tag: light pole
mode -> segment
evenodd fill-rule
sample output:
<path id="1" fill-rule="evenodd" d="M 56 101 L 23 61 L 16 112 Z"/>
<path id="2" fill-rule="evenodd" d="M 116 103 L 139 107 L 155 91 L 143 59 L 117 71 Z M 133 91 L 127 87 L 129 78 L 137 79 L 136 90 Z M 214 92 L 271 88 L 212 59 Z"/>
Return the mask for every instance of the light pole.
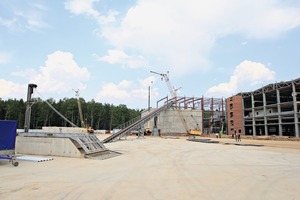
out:
<path id="1" fill-rule="evenodd" d="M 151 83 L 148 87 L 148 114 L 150 111 L 150 105 L 151 107 L 150 103 L 150 99 L 151 91 L 150 93 L 151 90 L 151 86 L 150 86 L 153 82 L 152 80 Z"/>
<path id="2" fill-rule="evenodd" d="M 150 94 L 151 89 L 151 85 L 153 82 L 152 80 L 150 84 L 148 87 L 148 115 L 150 112 L 150 105 L 151 107 L 150 102 L 150 98 L 151 92 Z M 148 121 L 147 130 L 148 131 L 150 131 L 150 121 Z"/>

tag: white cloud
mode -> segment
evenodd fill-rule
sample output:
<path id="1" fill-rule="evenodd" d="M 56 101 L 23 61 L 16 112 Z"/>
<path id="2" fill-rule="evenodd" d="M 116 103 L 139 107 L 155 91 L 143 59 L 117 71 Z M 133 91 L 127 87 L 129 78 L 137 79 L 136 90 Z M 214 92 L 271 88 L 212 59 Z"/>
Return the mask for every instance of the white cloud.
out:
<path id="1" fill-rule="evenodd" d="M 147 87 L 152 85 L 157 79 L 155 76 L 150 76 L 142 80 L 139 80 L 139 81 L 142 86 L 143 87 Z"/>
<path id="2" fill-rule="evenodd" d="M 110 10 L 107 15 L 103 15 L 99 16 L 98 21 L 98 23 L 103 24 L 108 24 L 116 21 L 116 16 L 120 13 L 116 12 L 118 11 Z"/>
<path id="3" fill-rule="evenodd" d="M 20 98 L 26 99 L 27 86 L 2 79 L 0 79 L 1 90 L 0 91 L 0 98 L 8 99 L 11 98 L 22 99 Z"/>
<path id="4" fill-rule="evenodd" d="M 37 30 L 41 28 L 44 28 L 48 26 L 46 23 L 41 20 L 39 16 L 33 14 L 27 15 L 29 14 L 18 13 L 18 15 L 22 16 L 27 19 L 26 20 L 27 23 L 25 25 L 26 28 L 32 30 Z"/>
<path id="5" fill-rule="evenodd" d="M 101 92 L 98 95 L 96 99 L 108 99 L 110 98 L 115 99 L 119 99 L 124 100 L 130 97 L 130 91 L 127 91 L 131 88 L 132 84 L 130 81 L 124 80 L 119 83 L 120 84 L 109 83 L 105 84 L 102 88 Z"/>
<path id="6" fill-rule="evenodd" d="M 99 58 L 100 61 L 109 62 L 107 63 L 114 64 L 118 64 L 125 65 L 131 68 L 135 68 L 144 67 L 148 65 L 146 60 L 141 56 L 130 56 L 128 55 L 124 52 L 120 50 L 115 49 L 113 50 L 108 50 L 108 54 L 104 56 Z"/>
<path id="7" fill-rule="evenodd" d="M 34 31 L 41 29 L 41 28 L 45 28 L 49 26 L 43 19 L 44 12 L 47 10 L 47 7 L 41 4 L 32 4 L 28 6 L 30 7 L 23 8 L 21 9 L 16 6 L 12 7 L 14 9 L 12 11 L 10 6 L 7 6 L 7 12 L 11 12 L 13 17 L 10 19 L 5 19 L 0 17 L 0 25 L 4 26 L 10 30 L 15 31 L 35 30 Z"/>
<path id="8" fill-rule="evenodd" d="M 24 78 L 28 80 L 28 83 L 33 83 L 38 85 L 37 89 L 40 95 L 46 96 L 63 98 L 68 95 L 65 93 L 73 93 L 73 89 L 83 91 L 86 87 L 85 83 L 89 80 L 90 75 L 87 68 L 79 66 L 74 59 L 72 53 L 66 52 L 57 51 L 47 56 L 49 57 L 46 59 L 44 66 L 42 66 L 37 70 L 33 68 L 29 68 L 22 71 L 15 72 L 11 73 L 12 76 L 16 76 Z M 27 84 L 20 84 L 12 82 L 2 79 L 0 79 L 1 90 L 0 91 L 0 96 L 3 98 L 26 98 Z"/>
<path id="9" fill-rule="evenodd" d="M 0 52 L 0 64 L 5 64 L 9 62 L 10 62 L 12 56 L 11 53 L 4 52 Z"/>
<path id="10" fill-rule="evenodd" d="M 190 73 L 203 72 L 211 68 L 209 54 L 219 38 L 223 38 L 229 35 L 237 34 L 247 38 L 261 39 L 278 37 L 280 34 L 300 26 L 300 8 L 284 6 L 281 0 L 267 0 L 258 2 L 251 0 L 229 0 L 225 1 L 213 0 L 209 1 L 201 0 L 197 1 L 193 0 L 138 0 L 117 23 L 113 24 L 108 22 L 114 22 L 118 13 L 111 10 L 107 16 L 102 16 L 100 12 L 93 7 L 99 0 L 70 0 L 65 3 L 65 8 L 76 15 L 83 14 L 91 17 L 96 20 L 102 25 L 100 29 L 96 31 L 97 35 L 108 40 L 115 50 L 109 50 L 108 55 L 102 57 L 102 61 L 108 62 L 112 64 L 116 63 L 134 66 L 139 65 L 140 61 L 147 60 L 154 68 L 172 71 L 174 76 Z M 126 54 L 124 52 L 134 52 L 134 57 Z"/>
<path id="11" fill-rule="evenodd" d="M 71 0 L 65 3 L 65 8 L 73 13 L 77 15 L 81 14 L 85 14 L 93 16 L 95 18 L 99 17 L 100 14 L 93 8 L 93 4 L 94 2 L 98 2 L 98 0 Z"/>
<path id="12" fill-rule="evenodd" d="M 238 80 L 239 78 L 238 82 L 244 86 L 251 85 L 249 86 L 254 86 L 259 84 L 263 84 L 265 82 L 270 81 L 275 79 L 275 72 L 266 67 L 264 64 L 245 60 L 246 61 L 241 62 L 236 68 L 233 74 Z"/>
<path id="13" fill-rule="evenodd" d="M 47 8 L 44 4 L 34 3 L 32 4 L 31 5 L 31 6 L 42 11 L 47 11 L 48 10 L 48 6 Z"/>
<path id="14" fill-rule="evenodd" d="M 65 3 L 65 9 L 69 10 L 72 13 L 76 15 L 81 15 L 81 14 L 89 16 L 96 20 L 99 24 L 107 24 L 111 22 L 114 22 L 115 20 L 116 15 L 118 15 L 118 12 L 110 10 L 106 16 L 105 15 L 101 15 L 101 13 L 96 10 L 93 6 L 93 4 L 99 2 L 99 0 L 70 0 L 66 2 Z"/>
<path id="15" fill-rule="evenodd" d="M 261 38 L 272 38 L 277 37 L 281 34 L 289 30 L 300 26 L 300 19 L 299 8 L 280 8 L 279 5 L 280 1 L 274 1 L 269 1 L 261 3 L 257 9 L 254 5 L 250 5 L 250 10 L 248 10 L 246 14 L 250 17 L 250 11 L 254 9 L 256 12 L 254 17 L 250 21 L 248 18 L 248 23 L 244 24 L 244 25 L 239 22 L 239 31 L 250 37 Z M 242 19 L 246 20 L 243 16 Z"/>
<path id="16" fill-rule="evenodd" d="M 267 83 L 269 81 L 273 81 L 275 78 L 275 72 L 266 67 L 264 64 L 245 60 L 238 65 L 231 76 L 229 82 L 224 83 L 220 83 L 219 85 L 209 88 L 206 93 L 207 96 L 220 96 L 227 97 L 233 95 L 238 92 L 245 91 L 251 89 L 252 86 L 256 86 Z"/>
<path id="17" fill-rule="evenodd" d="M 90 75 L 87 68 L 79 66 L 74 59 L 72 53 L 66 52 L 57 51 L 47 56 L 49 57 L 47 59 L 45 62 L 45 65 L 40 67 L 39 71 L 31 72 L 32 74 L 30 82 L 34 83 L 38 85 L 38 90 L 43 93 L 62 94 L 69 91 L 72 91 L 72 89 L 79 89 L 81 90 L 85 88 L 85 82 L 88 81 Z"/>
<path id="18" fill-rule="evenodd" d="M 11 20 L 5 19 L 0 17 L 0 25 L 7 27 L 5 28 L 10 28 L 15 24 L 16 20 L 15 18 L 13 19 L 9 19 Z"/>
<path id="19" fill-rule="evenodd" d="M 104 84 L 101 88 L 101 89 L 97 94 L 95 100 L 102 102 L 108 102 L 117 105 L 122 104 L 129 105 L 129 107 L 133 107 L 137 108 L 142 103 L 140 102 L 145 102 L 145 108 L 147 104 L 148 93 L 149 85 L 150 87 L 155 80 L 156 80 L 154 76 L 151 76 L 144 79 L 136 81 L 133 81 L 123 80 L 117 84 L 112 82 Z M 156 88 L 151 87 L 151 97 L 154 99 L 159 96 L 158 89 Z"/>
<path id="20" fill-rule="evenodd" d="M 20 77 L 24 78 L 29 77 L 33 77 L 38 76 L 38 72 L 33 68 L 28 68 L 22 71 L 16 71 L 11 73 L 12 76 Z"/>
<path id="21" fill-rule="evenodd" d="M 273 38 L 300 25 L 300 8 L 282 7 L 282 1 L 278 0 L 257 1 L 249 0 L 229 0 L 225 1 L 213 0 L 209 1 L 181 0 L 139 0 L 134 7 L 129 10 L 119 24 L 114 27 L 111 26 L 103 27 L 101 36 L 105 38 L 117 49 L 122 49 L 127 52 L 134 51 L 136 55 L 140 55 L 147 59 L 152 58 L 151 65 L 155 66 L 168 68 L 173 74 L 195 73 L 195 70 L 204 71 L 210 67 L 210 62 L 208 56 L 210 52 L 219 38 L 234 34 L 239 34 L 245 37 L 260 39 L 261 38 Z"/>

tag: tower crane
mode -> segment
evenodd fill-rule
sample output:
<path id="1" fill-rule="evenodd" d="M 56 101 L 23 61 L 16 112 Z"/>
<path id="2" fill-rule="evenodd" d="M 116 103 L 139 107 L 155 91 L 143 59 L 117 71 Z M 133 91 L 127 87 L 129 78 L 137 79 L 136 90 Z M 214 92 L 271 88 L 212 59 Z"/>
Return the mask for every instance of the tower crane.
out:
<path id="1" fill-rule="evenodd" d="M 165 81 L 169 90 L 170 93 L 172 97 L 175 101 L 177 101 L 177 93 L 176 93 L 179 88 L 177 89 L 173 88 L 169 78 L 169 71 L 166 72 L 168 73 L 160 73 L 152 71 L 149 72 L 162 76 L 161 77 L 161 79 Z M 184 127 L 187 134 L 192 136 L 201 135 L 201 131 L 197 129 L 195 130 L 189 129 L 187 124 L 186 120 L 183 115 L 180 108 L 178 108 L 177 103 L 177 102 L 175 102 L 176 106 L 176 110 L 177 110 L 179 117 Z"/>
<path id="2" fill-rule="evenodd" d="M 75 93 L 76 98 L 77 96 L 77 101 L 78 107 L 80 118 L 81 123 L 81 127 L 85 128 L 85 125 L 82 112 L 80 100 L 79 94 L 79 90 L 80 89 L 76 90 L 73 89 Z"/>

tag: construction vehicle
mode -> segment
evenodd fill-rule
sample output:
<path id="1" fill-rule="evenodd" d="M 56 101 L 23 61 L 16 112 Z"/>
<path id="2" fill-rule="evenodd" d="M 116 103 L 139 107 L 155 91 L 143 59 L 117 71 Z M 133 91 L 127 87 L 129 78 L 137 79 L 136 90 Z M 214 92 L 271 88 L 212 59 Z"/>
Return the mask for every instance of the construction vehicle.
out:
<path id="1" fill-rule="evenodd" d="M 182 124 L 183 124 L 184 127 L 186 132 L 189 136 L 199 136 L 203 133 L 202 132 L 199 128 L 199 126 L 197 122 L 197 126 L 196 129 L 190 129 L 187 124 L 186 120 L 183 115 L 180 108 L 179 107 L 175 101 L 175 109 L 177 110 L 177 111 Z M 176 101 L 177 99 L 177 95 L 176 93 L 179 88 L 177 89 L 174 88 L 170 82 L 169 77 L 169 71 L 166 72 L 168 73 L 160 73 L 152 71 L 149 72 L 159 75 L 160 75 L 162 80 L 165 80 L 166 83 L 170 93 L 173 99 Z M 191 115 L 192 118 L 196 121 L 193 116 Z"/>

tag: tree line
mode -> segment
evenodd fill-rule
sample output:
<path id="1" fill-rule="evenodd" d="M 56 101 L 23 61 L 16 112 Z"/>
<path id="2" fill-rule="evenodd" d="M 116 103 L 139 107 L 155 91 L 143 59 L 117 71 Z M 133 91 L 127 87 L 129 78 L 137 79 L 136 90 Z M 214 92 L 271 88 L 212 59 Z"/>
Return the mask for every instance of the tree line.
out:
<path id="1" fill-rule="evenodd" d="M 117 106 L 112 104 L 96 102 L 93 100 L 87 102 L 82 98 L 80 98 L 80 102 L 85 125 L 86 124 L 96 130 L 110 130 L 128 121 L 141 115 L 142 110 L 126 108 L 128 106 L 121 104 Z M 31 106 L 31 112 L 30 129 L 39 129 L 45 126 L 59 126 L 70 127 L 71 125 L 61 117 L 45 102 L 38 98 Z M 0 120 L 18 120 L 18 129 L 23 129 L 25 120 L 26 102 L 22 99 L 19 100 L 15 99 L 2 100 L 0 97 Z M 77 100 L 76 98 L 67 98 L 61 99 L 57 102 L 51 98 L 46 100 L 58 111 L 65 117 L 79 127 L 81 126 L 81 122 L 79 112 Z"/>

